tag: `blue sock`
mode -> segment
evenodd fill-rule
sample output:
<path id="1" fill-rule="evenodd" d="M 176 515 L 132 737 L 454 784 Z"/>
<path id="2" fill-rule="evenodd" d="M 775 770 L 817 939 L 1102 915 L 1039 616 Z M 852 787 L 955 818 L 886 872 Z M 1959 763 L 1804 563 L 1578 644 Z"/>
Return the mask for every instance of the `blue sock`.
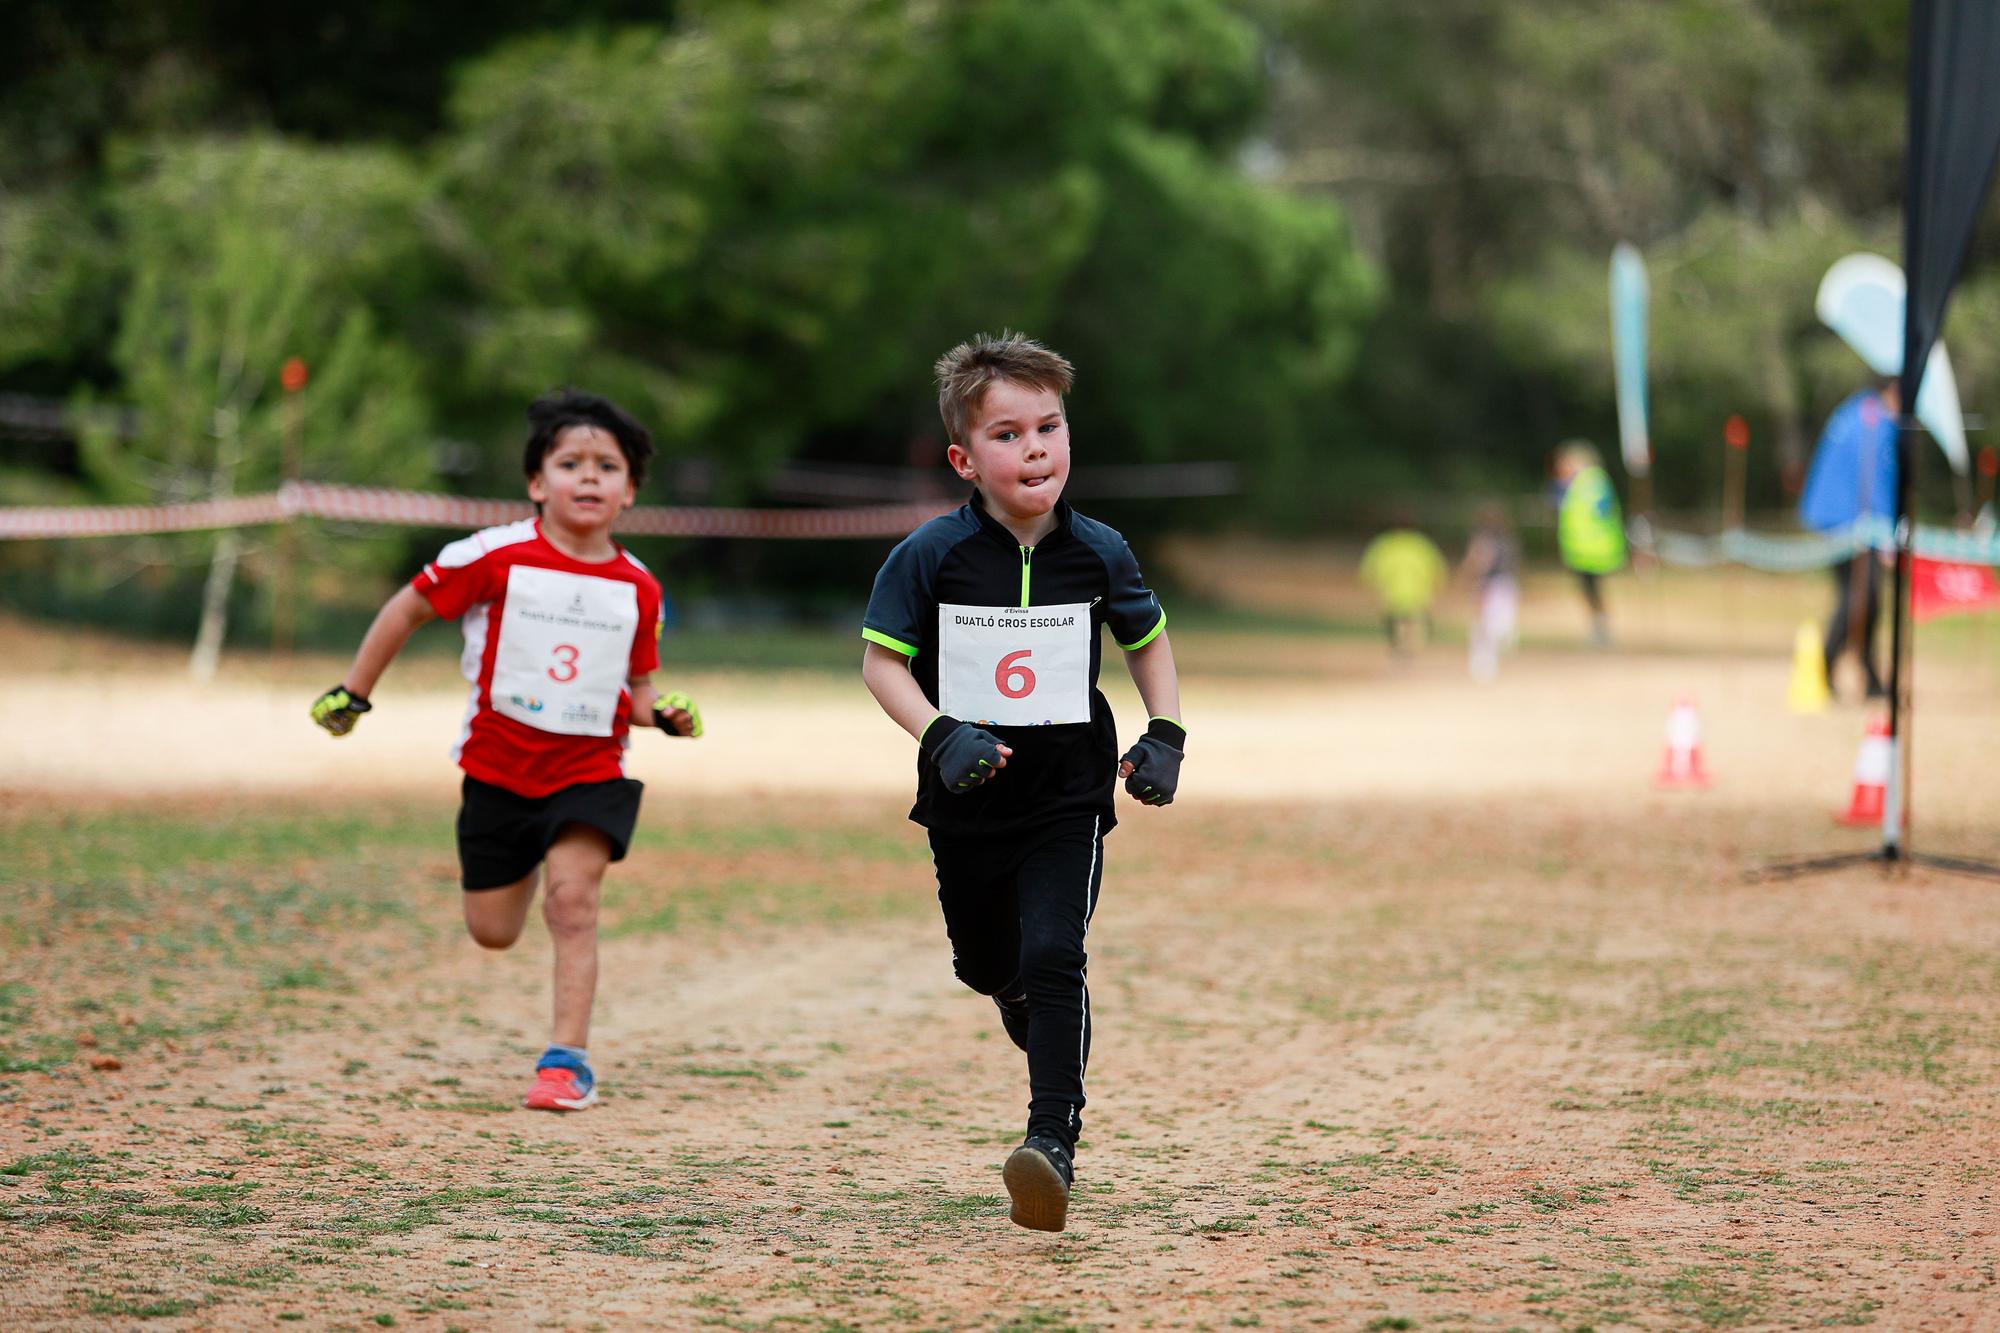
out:
<path id="1" fill-rule="evenodd" d="M 542 1058 L 545 1062 L 550 1055 L 560 1054 L 572 1057 L 579 1065 L 588 1066 L 588 1053 L 587 1048 L 550 1043 L 544 1053 Z"/>

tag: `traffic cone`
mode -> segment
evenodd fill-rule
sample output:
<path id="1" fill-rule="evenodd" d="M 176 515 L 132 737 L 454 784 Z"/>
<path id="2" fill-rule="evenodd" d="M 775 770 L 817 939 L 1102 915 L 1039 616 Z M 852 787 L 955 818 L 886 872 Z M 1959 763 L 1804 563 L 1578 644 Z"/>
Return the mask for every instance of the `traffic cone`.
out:
<path id="1" fill-rule="evenodd" d="M 1693 697 L 1685 694 L 1678 698 L 1669 715 L 1666 728 L 1666 744 L 1661 768 L 1655 778 L 1656 787 L 1667 789 L 1706 788 L 1710 782 L 1703 765 L 1701 743 L 1701 725 Z"/>
<path id="2" fill-rule="evenodd" d="M 1835 818 L 1843 825 L 1855 826 L 1879 824 L 1883 820 L 1886 785 L 1890 775 L 1891 757 L 1888 720 L 1878 716 L 1869 722 L 1858 752 L 1854 768 L 1854 783 L 1849 808 Z"/>
<path id="3" fill-rule="evenodd" d="M 1817 627 L 1810 622 L 1800 624 L 1795 637 L 1794 663 L 1788 701 L 1790 711 L 1803 714 L 1823 712 L 1828 705 L 1830 694 L 1822 648 Z"/>

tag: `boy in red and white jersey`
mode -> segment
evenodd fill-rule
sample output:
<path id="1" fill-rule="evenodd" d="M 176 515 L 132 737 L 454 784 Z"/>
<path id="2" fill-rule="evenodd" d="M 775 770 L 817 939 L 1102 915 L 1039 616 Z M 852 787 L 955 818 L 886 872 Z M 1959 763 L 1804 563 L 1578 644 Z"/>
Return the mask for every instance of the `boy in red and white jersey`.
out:
<path id="1" fill-rule="evenodd" d="M 523 1104 L 535 1109 L 582 1110 L 597 1100 L 587 1046 L 597 975 L 597 914 L 601 880 L 608 863 L 624 858 L 636 823 L 642 784 L 625 776 L 628 726 L 647 724 L 675 736 L 699 737 L 700 716 L 686 695 L 655 696 L 661 588 L 644 565 L 610 538 L 614 521 L 634 500 L 653 448 L 649 434 L 614 403 L 566 389 L 541 397 L 528 410 L 531 430 L 522 461 L 539 517 L 479 532 L 450 544 L 378 612 L 344 680 L 313 703 L 312 719 L 336 737 L 352 730 L 381 674 L 418 626 L 436 617 L 461 618 L 465 639 L 462 667 L 471 687 L 466 720 L 452 754 L 466 773 L 457 830 L 467 930 L 483 946 L 503 950 L 519 938 L 539 880 L 554 948 L 554 1014 L 551 1038 Z"/>

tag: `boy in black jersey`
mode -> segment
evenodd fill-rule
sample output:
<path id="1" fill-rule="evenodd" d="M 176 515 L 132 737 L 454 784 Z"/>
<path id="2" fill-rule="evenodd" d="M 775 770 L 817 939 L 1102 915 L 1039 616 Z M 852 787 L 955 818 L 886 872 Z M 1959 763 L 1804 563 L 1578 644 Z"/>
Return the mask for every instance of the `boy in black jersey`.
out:
<path id="1" fill-rule="evenodd" d="M 877 576 L 864 620 L 864 681 L 887 714 L 919 741 L 918 794 L 910 818 L 928 828 L 956 973 L 967 986 L 994 999 L 1008 1035 L 1027 1053 L 1031 1097 L 1026 1139 L 1004 1165 L 1013 1221 L 1033 1229 L 1061 1231 L 1067 1210 L 1091 1034 L 1084 939 L 1102 879 L 1102 839 L 1115 822 L 1115 781 L 1143 804 L 1164 805 L 1173 800 L 1186 739 L 1164 613 L 1119 533 L 1073 511 L 1060 497 L 1069 473 L 1070 439 L 1062 401 L 1073 377 L 1068 361 L 1027 337 L 1010 335 L 953 347 L 936 365 L 950 465 L 975 488 L 970 503 L 919 528 L 894 549 Z M 1151 718 L 1144 734 L 1119 761 L 1114 720 L 1097 684 L 1103 626 L 1110 627 Z"/>

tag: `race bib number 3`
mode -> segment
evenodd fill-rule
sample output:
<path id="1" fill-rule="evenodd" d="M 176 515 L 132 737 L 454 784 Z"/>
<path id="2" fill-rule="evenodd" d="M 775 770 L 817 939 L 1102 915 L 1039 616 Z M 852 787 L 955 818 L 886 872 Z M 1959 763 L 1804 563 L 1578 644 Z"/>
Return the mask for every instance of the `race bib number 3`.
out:
<path id="1" fill-rule="evenodd" d="M 945 604 L 939 606 L 939 708 L 948 715 L 970 722 L 1015 726 L 1071 724 L 1089 722 L 1090 606 L 1086 603 L 1024 608 L 1002 608 Z"/>
<path id="2" fill-rule="evenodd" d="M 507 594 L 498 619 L 499 638 L 491 687 L 492 710 L 543 731 L 573 735 L 610 736 L 625 685 L 638 616 L 637 589 L 631 583 L 518 565 L 509 572 Z"/>

